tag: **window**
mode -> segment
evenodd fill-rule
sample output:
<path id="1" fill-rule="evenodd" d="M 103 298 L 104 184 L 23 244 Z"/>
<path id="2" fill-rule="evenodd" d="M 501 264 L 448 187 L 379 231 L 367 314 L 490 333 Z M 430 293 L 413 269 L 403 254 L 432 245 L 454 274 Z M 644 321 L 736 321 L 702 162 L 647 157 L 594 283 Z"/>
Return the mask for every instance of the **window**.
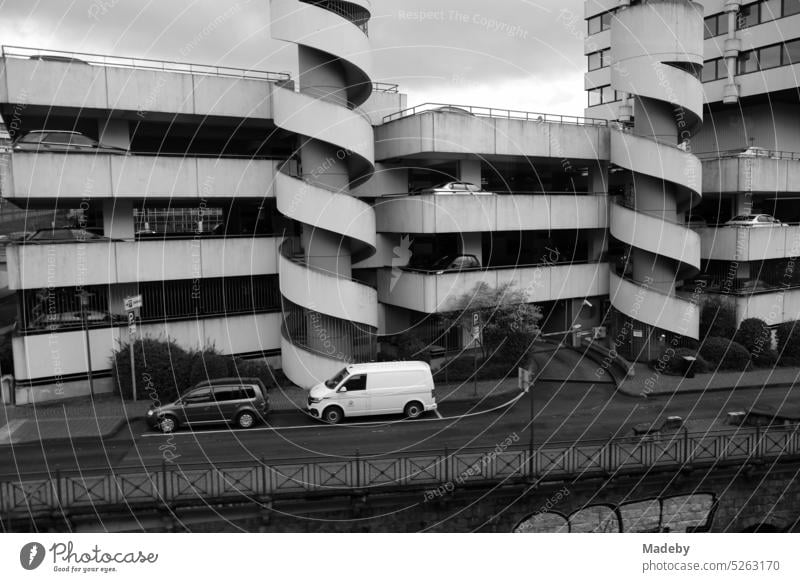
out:
<path id="1" fill-rule="evenodd" d="M 717 14 L 717 36 L 724 35 L 728 34 L 728 13 Z"/>
<path id="2" fill-rule="evenodd" d="M 759 66 L 761 70 L 777 67 L 781 65 L 781 45 L 772 45 L 774 46 L 765 47 L 759 50 Z"/>
<path id="3" fill-rule="evenodd" d="M 210 402 L 211 400 L 211 388 L 202 388 L 200 389 L 194 390 L 188 393 L 184 398 L 185 401 L 192 404 Z"/>
<path id="4" fill-rule="evenodd" d="M 601 31 L 601 21 L 600 16 L 596 16 L 588 19 L 588 34 L 591 35 L 595 34 Z"/>
<path id="5" fill-rule="evenodd" d="M 609 29 L 611 24 L 612 12 L 608 11 L 600 15 L 601 19 L 601 30 L 605 30 Z"/>
<path id="6" fill-rule="evenodd" d="M 588 90 L 588 106 L 590 107 L 600 105 L 602 102 L 602 91 L 598 88 Z"/>
<path id="7" fill-rule="evenodd" d="M 800 40 L 793 40 L 793 41 L 785 43 L 783 53 L 783 65 L 794 64 L 800 64 Z"/>
<path id="8" fill-rule="evenodd" d="M 800 13 L 800 0 L 784 0 L 783 7 L 783 17 L 789 16 Z"/>
<path id="9" fill-rule="evenodd" d="M 757 3 L 741 6 L 738 16 L 737 23 L 737 29 L 743 29 L 759 24 L 759 4 Z"/>
<path id="10" fill-rule="evenodd" d="M 602 103 L 610 103 L 616 101 L 616 93 L 611 86 L 606 86 L 602 88 Z"/>
<path id="11" fill-rule="evenodd" d="M 705 62 L 702 70 L 701 81 L 706 82 L 712 81 L 717 79 L 717 69 L 720 59 L 716 59 Z"/>
<path id="12" fill-rule="evenodd" d="M 738 58 L 737 65 L 737 73 L 738 75 L 754 72 L 758 70 L 758 64 L 755 50 L 754 51 L 741 52 Z"/>
<path id="13" fill-rule="evenodd" d="M 357 375 L 349 378 L 343 386 L 347 389 L 348 392 L 357 391 L 362 391 L 366 389 L 366 385 L 367 375 Z"/>
<path id="14" fill-rule="evenodd" d="M 588 19 L 588 34 L 592 35 L 611 28 L 610 27 L 612 12 L 606 12 Z"/>
<path id="15" fill-rule="evenodd" d="M 704 39 L 712 38 L 717 35 L 717 16 L 715 15 L 704 19 Z"/>
<path id="16" fill-rule="evenodd" d="M 781 17 L 781 6 L 782 0 L 765 0 L 761 5 L 760 22 L 767 22 Z"/>
<path id="17" fill-rule="evenodd" d="M 214 392 L 215 400 L 218 402 L 234 401 L 242 398 L 241 391 L 238 386 L 222 386 L 220 387 L 215 387 Z"/>
<path id="18" fill-rule="evenodd" d="M 595 52 L 588 55 L 588 70 L 591 71 L 598 69 L 602 67 L 601 62 L 601 57 L 602 51 L 598 52 Z"/>

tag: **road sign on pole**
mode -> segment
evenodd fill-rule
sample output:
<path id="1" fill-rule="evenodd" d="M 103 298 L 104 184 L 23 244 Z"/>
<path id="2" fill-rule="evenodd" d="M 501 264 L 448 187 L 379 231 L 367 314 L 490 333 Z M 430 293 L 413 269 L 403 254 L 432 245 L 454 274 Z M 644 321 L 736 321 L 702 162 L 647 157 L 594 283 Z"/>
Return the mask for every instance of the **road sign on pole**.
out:
<path id="1" fill-rule="evenodd" d="M 127 313 L 128 320 L 129 342 L 129 351 L 131 372 L 132 392 L 133 400 L 137 401 L 137 391 L 135 369 L 134 342 L 137 330 L 137 322 L 136 322 L 138 311 L 143 306 L 141 294 L 124 298 L 124 307 Z"/>

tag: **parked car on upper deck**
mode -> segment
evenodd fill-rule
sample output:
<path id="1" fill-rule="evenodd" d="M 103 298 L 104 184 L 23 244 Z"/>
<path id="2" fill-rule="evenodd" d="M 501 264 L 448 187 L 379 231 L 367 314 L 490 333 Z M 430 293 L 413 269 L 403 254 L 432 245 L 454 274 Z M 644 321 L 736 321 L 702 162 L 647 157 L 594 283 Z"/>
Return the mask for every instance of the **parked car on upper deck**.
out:
<path id="1" fill-rule="evenodd" d="M 747 214 L 745 215 L 739 215 L 726 222 L 723 226 L 748 227 L 762 227 L 785 226 L 789 226 L 784 224 L 779 220 L 767 214 Z"/>
<path id="2" fill-rule="evenodd" d="M 485 191 L 480 187 L 468 182 L 449 182 L 436 186 L 420 190 L 419 194 L 459 194 L 488 195 L 492 193 Z"/>
<path id="3" fill-rule="evenodd" d="M 480 262 L 475 255 L 461 254 L 463 255 L 445 255 L 425 266 L 416 267 L 415 270 L 429 272 L 435 274 L 441 274 L 471 269 L 479 269 L 481 266 Z"/>
<path id="4" fill-rule="evenodd" d="M 39 229 L 24 239 L 24 242 L 45 242 L 49 243 L 58 242 L 90 241 L 113 240 L 85 229 L 65 227 Z"/>
<path id="5" fill-rule="evenodd" d="M 98 153 L 123 155 L 129 153 L 126 149 L 103 144 L 81 133 L 73 131 L 51 130 L 34 130 L 23 135 L 14 141 L 12 148 L 14 152 L 31 152 L 46 153 L 50 152 L 81 153 Z"/>

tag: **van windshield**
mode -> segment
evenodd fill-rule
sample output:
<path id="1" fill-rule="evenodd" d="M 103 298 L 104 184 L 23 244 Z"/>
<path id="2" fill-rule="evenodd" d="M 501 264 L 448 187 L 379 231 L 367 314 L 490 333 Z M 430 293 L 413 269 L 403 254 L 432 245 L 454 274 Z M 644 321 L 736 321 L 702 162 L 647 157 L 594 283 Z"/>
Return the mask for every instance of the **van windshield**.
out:
<path id="1" fill-rule="evenodd" d="M 346 368 L 344 368 L 333 377 L 325 382 L 325 386 L 331 389 L 335 388 L 339 384 L 340 384 L 343 379 L 347 377 L 348 373 Z"/>

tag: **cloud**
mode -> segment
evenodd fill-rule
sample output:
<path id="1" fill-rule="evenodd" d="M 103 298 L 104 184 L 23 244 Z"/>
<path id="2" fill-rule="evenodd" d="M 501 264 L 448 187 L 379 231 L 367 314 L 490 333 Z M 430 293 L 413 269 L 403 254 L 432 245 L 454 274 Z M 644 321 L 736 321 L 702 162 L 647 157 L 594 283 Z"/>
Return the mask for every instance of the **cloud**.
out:
<path id="1" fill-rule="evenodd" d="M 582 0 L 507 0 L 491 3 L 480 0 L 440 0 L 432 4 L 423 0 L 404 0 L 400 9 L 396 0 L 373 0 L 370 36 L 373 44 L 374 80 L 399 83 L 413 103 L 430 100 L 581 115 L 584 105 L 582 76 L 585 66 L 580 35 L 566 27 L 558 15 L 565 9 L 582 18 Z M 242 0 L 221 3 L 208 0 L 176 0 L 135 3 L 122 0 L 75 0 L 69 3 L 31 3 L 27 0 L 7 0 L 1 5 L 0 34 L 6 44 L 50 49 L 229 66 L 274 71 L 296 71 L 296 49 L 270 37 L 268 0 Z"/>

